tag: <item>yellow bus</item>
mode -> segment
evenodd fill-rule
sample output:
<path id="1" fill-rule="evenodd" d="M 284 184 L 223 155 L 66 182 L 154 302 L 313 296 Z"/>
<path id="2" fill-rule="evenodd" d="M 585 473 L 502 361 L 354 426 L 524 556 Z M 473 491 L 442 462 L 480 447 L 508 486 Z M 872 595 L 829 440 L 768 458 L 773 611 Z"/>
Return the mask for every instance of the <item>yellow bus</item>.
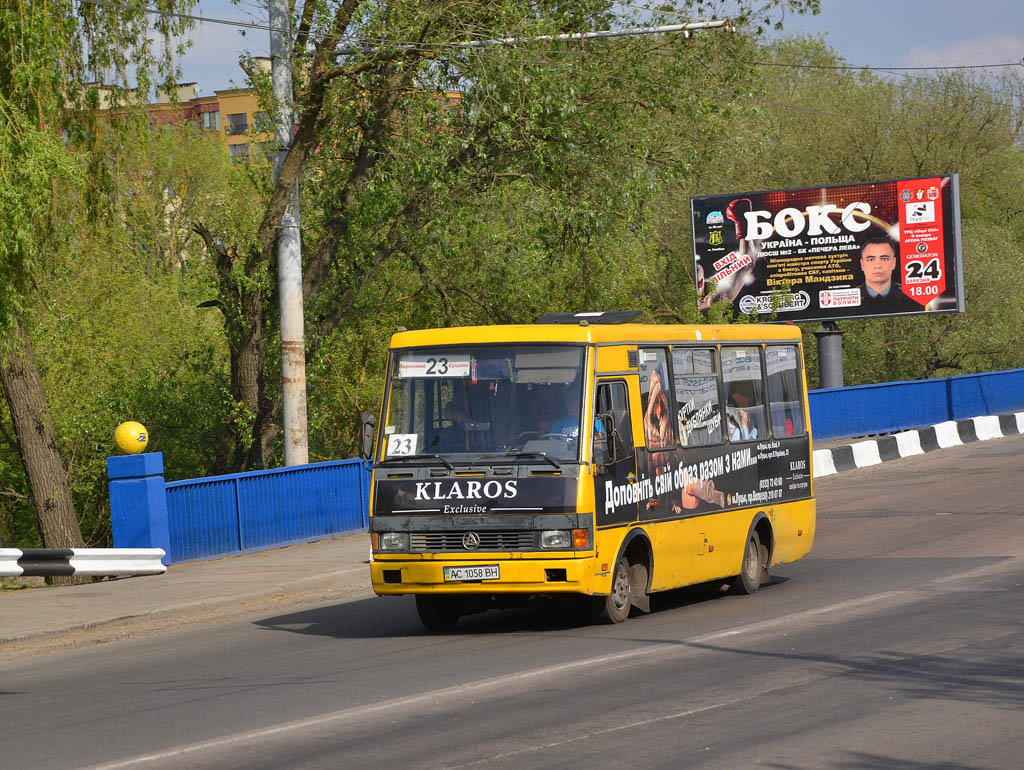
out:
<path id="1" fill-rule="evenodd" d="M 534 324 L 403 331 L 392 336 L 378 435 L 374 445 L 371 415 L 364 415 L 362 454 L 373 459 L 370 512 L 372 586 L 378 595 L 414 594 L 420 619 L 429 630 L 451 629 L 461 616 L 538 596 L 579 595 L 598 622 L 623 622 L 633 608 L 649 612 L 649 594 L 699 583 L 727 580 L 737 593 L 754 593 L 768 578 L 769 567 L 800 559 L 812 549 L 816 518 L 811 471 L 811 440 L 800 330 L 790 325 L 651 325 L 636 323 L 636 311 L 547 315 Z"/>

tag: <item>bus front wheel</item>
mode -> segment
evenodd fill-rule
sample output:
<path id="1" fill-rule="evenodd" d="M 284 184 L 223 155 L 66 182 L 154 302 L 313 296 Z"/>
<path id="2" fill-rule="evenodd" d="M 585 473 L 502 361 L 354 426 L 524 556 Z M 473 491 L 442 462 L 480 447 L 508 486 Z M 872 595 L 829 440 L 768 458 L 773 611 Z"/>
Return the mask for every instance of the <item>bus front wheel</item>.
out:
<path id="1" fill-rule="evenodd" d="M 592 615 L 595 621 L 606 624 L 620 623 L 627 619 L 630 611 L 631 604 L 630 563 L 624 555 L 617 564 L 613 577 L 611 593 L 608 597 L 600 596 L 592 598 Z"/>
<path id="2" fill-rule="evenodd" d="M 419 594 L 415 597 L 417 611 L 420 621 L 427 630 L 434 632 L 449 631 L 455 628 L 460 616 L 458 599 L 450 596 Z"/>

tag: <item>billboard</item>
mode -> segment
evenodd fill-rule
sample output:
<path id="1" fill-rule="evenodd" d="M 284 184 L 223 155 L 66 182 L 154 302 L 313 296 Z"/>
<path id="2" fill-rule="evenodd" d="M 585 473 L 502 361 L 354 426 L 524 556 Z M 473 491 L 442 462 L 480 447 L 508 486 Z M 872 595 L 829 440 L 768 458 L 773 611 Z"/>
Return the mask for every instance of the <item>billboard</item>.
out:
<path id="1" fill-rule="evenodd" d="M 938 312 L 963 312 L 964 304 L 958 175 L 929 177 L 809 188 L 692 197 L 691 202 L 698 309 L 706 312 L 714 302 L 730 302 L 735 312 L 758 316 L 776 311 L 776 321 L 808 321 Z"/>

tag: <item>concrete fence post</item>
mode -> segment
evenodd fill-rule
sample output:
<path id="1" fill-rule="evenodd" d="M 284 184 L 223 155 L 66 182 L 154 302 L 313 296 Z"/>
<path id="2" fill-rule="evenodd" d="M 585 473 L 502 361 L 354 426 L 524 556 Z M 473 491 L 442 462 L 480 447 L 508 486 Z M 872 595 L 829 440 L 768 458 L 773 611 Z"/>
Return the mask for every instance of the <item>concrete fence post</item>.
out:
<path id="1" fill-rule="evenodd" d="M 167 554 L 171 554 L 164 472 L 163 456 L 161 452 L 107 457 L 113 542 L 114 548 L 162 548 Z"/>

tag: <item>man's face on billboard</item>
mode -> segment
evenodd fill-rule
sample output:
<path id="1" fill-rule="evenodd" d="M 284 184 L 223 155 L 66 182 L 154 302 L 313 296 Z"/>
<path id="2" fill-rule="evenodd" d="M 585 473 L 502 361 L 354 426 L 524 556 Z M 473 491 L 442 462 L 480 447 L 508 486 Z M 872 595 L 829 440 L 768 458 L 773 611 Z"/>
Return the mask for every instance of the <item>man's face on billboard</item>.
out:
<path id="1" fill-rule="evenodd" d="M 877 292 L 883 292 L 887 290 L 891 282 L 892 274 L 896 264 L 894 246 L 884 243 L 867 244 L 863 249 L 860 262 L 862 270 L 865 276 L 865 282 L 868 287 Z"/>

